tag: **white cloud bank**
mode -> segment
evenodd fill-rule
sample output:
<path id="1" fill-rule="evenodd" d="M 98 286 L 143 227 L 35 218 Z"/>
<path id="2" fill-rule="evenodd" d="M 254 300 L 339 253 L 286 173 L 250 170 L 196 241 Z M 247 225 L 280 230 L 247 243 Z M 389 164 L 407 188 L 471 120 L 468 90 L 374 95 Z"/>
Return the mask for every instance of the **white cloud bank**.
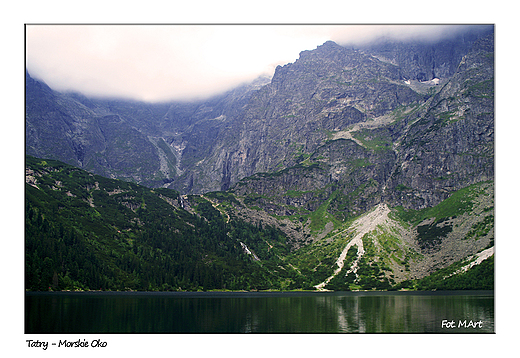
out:
<path id="1" fill-rule="evenodd" d="M 295 61 L 301 51 L 313 49 L 330 39 L 341 44 L 362 42 L 381 36 L 402 39 L 439 39 L 455 31 L 459 31 L 465 26 L 415 25 L 189 25 L 28 25 L 26 27 L 26 67 L 31 75 L 44 81 L 53 89 L 61 91 L 73 90 L 92 96 L 118 97 L 147 101 L 183 100 L 206 97 L 228 89 L 264 74 L 271 74 L 277 65 Z"/>

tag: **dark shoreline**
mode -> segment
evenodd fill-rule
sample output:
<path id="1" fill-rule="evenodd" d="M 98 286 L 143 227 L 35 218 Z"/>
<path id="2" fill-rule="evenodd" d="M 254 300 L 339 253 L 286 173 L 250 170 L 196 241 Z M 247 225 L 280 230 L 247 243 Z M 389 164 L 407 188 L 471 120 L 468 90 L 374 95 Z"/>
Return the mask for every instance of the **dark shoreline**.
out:
<path id="1" fill-rule="evenodd" d="M 317 296 L 321 295 L 334 296 L 383 296 L 387 295 L 392 296 L 407 295 L 411 296 L 415 295 L 422 296 L 443 296 L 466 295 L 476 295 L 495 296 L 495 290 L 447 290 L 445 291 L 181 291 L 83 291 L 25 291 L 26 296 L 66 295 L 89 296 L 126 296 L 130 297 L 143 296 L 166 296 L 182 298 L 227 297 L 266 297 L 270 296 L 274 297 L 279 296 Z"/>

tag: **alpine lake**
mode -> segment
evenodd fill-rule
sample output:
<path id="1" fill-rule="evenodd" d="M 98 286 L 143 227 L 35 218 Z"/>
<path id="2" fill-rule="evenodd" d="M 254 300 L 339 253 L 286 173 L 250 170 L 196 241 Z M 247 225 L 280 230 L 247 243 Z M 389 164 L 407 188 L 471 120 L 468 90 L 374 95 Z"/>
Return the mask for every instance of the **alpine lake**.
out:
<path id="1" fill-rule="evenodd" d="M 494 333 L 494 291 L 437 291 L 433 292 L 413 291 L 371 292 L 25 292 L 25 334 L 40 333 Z"/>

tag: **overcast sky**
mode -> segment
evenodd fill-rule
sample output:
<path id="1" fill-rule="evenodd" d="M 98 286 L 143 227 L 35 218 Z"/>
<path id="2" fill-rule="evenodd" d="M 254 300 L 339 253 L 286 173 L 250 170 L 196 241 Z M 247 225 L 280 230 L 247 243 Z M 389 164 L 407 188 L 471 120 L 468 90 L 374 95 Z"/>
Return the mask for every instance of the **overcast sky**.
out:
<path id="1" fill-rule="evenodd" d="M 301 51 L 314 49 L 329 39 L 341 44 L 357 43 L 383 36 L 400 39 L 440 39 L 456 31 L 460 31 L 463 26 L 419 25 L 276 25 L 33 25 L 27 24 L 26 29 L 26 66 L 31 76 L 43 80 L 52 88 L 59 91 L 75 90 L 91 96 L 107 96 L 149 101 L 201 98 L 226 90 L 264 74 L 272 75 L 276 66 L 296 61 Z"/>

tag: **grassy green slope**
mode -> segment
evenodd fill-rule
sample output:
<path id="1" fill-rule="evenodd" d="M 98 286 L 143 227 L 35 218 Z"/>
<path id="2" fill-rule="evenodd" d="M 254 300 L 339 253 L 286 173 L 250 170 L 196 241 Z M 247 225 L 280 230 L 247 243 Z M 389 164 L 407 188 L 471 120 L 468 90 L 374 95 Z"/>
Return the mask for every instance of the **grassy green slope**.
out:
<path id="1" fill-rule="evenodd" d="M 307 226 L 307 232 L 314 236 L 314 241 L 291 252 L 286 259 L 304 275 L 303 287 L 312 288 L 333 276 L 323 288 L 331 290 L 378 289 L 389 289 L 397 287 L 413 287 L 417 289 L 433 289 L 434 284 L 414 284 L 429 275 L 452 265 L 459 266 L 472 255 L 494 246 L 494 194 L 493 182 L 483 182 L 462 189 L 454 193 L 448 198 L 434 207 L 421 210 L 405 210 L 401 207 L 390 209 L 387 214 L 373 217 L 369 222 L 363 221 L 367 213 L 342 223 L 337 220 L 327 211 L 328 203 L 321 206 L 304 221 Z M 342 251 L 359 234 L 365 251 L 357 263 L 357 271 L 353 272 L 352 266 L 356 260 L 358 245 L 354 245 L 347 251 L 342 269 L 338 274 L 333 273 L 339 268 L 337 261 Z M 448 280 L 461 283 L 445 285 L 437 279 L 431 282 L 439 283 L 439 287 L 464 288 L 470 287 L 455 279 L 460 274 L 456 274 Z M 320 228 L 324 228 L 329 221 L 332 229 L 322 238 L 317 237 L 315 223 L 320 223 Z M 488 288 L 493 279 L 487 270 L 487 276 L 482 278 L 481 288 Z M 277 217 L 286 221 L 294 218 Z M 478 283 L 470 286 L 479 287 Z"/>

